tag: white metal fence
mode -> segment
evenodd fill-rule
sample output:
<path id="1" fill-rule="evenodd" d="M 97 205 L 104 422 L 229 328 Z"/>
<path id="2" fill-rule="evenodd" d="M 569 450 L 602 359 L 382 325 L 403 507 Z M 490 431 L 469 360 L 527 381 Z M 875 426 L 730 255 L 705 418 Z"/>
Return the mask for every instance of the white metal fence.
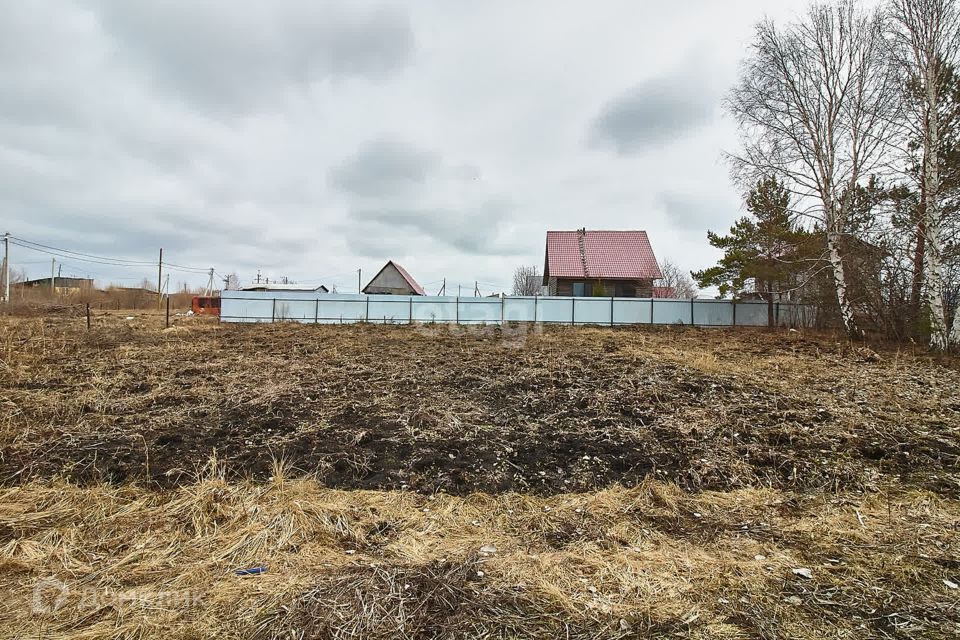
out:
<path id="1" fill-rule="evenodd" d="M 768 303 L 756 301 L 737 302 L 707 299 L 683 300 L 639 298 L 557 297 L 489 297 L 350 295 L 271 291 L 267 292 L 223 291 L 221 303 L 221 320 L 225 322 L 265 322 L 292 321 L 304 323 L 346 323 L 363 322 L 389 324 L 435 323 L 464 324 L 498 324 L 513 322 L 528 322 L 575 325 L 591 325 L 678 324 L 713 327 L 736 326 L 766 326 L 768 322 Z M 815 317 L 813 307 L 790 303 L 774 303 L 774 313 L 777 326 L 805 327 L 814 325 Z"/>

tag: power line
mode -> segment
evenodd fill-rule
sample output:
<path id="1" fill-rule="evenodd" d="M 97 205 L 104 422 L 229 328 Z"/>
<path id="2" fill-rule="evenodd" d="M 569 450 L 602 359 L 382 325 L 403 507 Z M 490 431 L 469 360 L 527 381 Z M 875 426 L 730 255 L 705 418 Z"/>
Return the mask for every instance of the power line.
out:
<path id="1" fill-rule="evenodd" d="M 16 236 L 11 236 L 11 242 L 20 247 L 58 257 L 88 263 L 124 267 L 152 267 L 156 265 L 156 261 L 144 261 L 104 256 L 65 249 L 32 241 Z M 209 273 L 209 267 L 195 267 L 173 263 L 164 262 L 163 266 L 171 270 L 191 274 Z"/>
<path id="2" fill-rule="evenodd" d="M 80 257 L 76 255 L 36 247 L 11 239 L 11 244 L 30 250 L 62 258 L 95 264 L 126 267 L 143 267 L 152 266 L 147 263 L 137 263 L 113 260 L 111 259 L 97 259 Z"/>
<path id="3" fill-rule="evenodd" d="M 123 258 L 117 258 L 73 251 L 39 243 L 15 236 L 11 236 L 11 240 L 23 247 L 51 254 L 55 252 L 67 255 L 71 255 L 79 259 L 87 258 L 93 260 L 98 260 L 146 266 L 155 264 L 154 262 L 146 261 L 140 261 Z"/>

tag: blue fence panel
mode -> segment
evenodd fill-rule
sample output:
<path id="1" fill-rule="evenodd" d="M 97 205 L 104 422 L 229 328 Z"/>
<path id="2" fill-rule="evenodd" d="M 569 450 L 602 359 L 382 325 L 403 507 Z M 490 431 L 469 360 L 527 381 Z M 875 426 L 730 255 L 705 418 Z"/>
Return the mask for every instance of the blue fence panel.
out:
<path id="1" fill-rule="evenodd" d="M 457 322 L 457 318 L 456 297 L 449 296 L 437 297 L 413 297 L 413 319 L 415 322 L 426 323 L 438 322 L 439 323 L 452 323 Z"/>
<path id="2" fill-rule="evenodd" d="M 274 298 L 249 299 L 234 299 L 226 295 L 222 295 L 221 320 L 229 322 L 273 322 L 273 316 Z M 241 292 L 222 292 L 225 294 Z"/>
<path id="3" fill-rule="evenodd" d="M 573 298 L 545 297 L 541 297 L 538 302 L 537 315 L 538 322 L 549 323 L 559 323 L 570 324 L 572 321 L 573 305 Z"/>
<path id="4" fill-rule="evenodd" d="M 734 313 L 733 306 L 730 301 L 718 300 L 693 300 L 693 324 L 701 326 L 733 326 Z"/>
<path id="5" fill-rule="evenodd" d="M 658 299 L 654 301 L 653 324 L 681 324 L 688 325 L 692 324 L 692 306 L 690 300 L 675 300 Z"/>
<path id="6" fill-rule="evenodd" d="M 328 298 L 318 298 L 318 305 L 315 313 L 316 321 L 320 323 L 347 323 L 365 320 L 368 306 L 366 296 L 354 296 L 350 299 L 341 299 L 338 295 Z"/>
<path id="7" fill-rule="evenodd" d="M 736 305 L 736 324 L 739 326 L 768 326 L 768 306 L 766 302 L 760 301 L 750 301 L 748 302 L 738 302 Z"/>
<path id="8" fill-rule="evenodd" d="M 410 323 L 411 301 L 411 296 L 369 296 L 369 322 L 390 324 L 405 323 Z"/>
<path id="9" fill-rule="evenodd" d="M 538 302 L 538 297 L 508 297 L 503 299 L 503 319 L 507 322 L 532 322 L 536 321 Z"/>
<path id="10" fill-rule="evenodd" d="M 613 298 L 575 298 L 575 303 L 572 307 L 574 324 L 601 324 L 610 325 L 613 317 Z"/>
<path id="11" fill-rule="evenodd" d="M 409 296 L 317 294 L 310 292 L 260 292 L 224 291 L 221 297 L 221 320 L 227 322 L 259 322 L 290 321 L 315 323 L 345 323 L 363 321 L 394 324 L 421 323 L 496 324 L 503 322 L 532 322 L 583 325 L 678 324 L 716 327 L 731 326 L 767 326 L 767 303 L 760 301 L 733 302 L 728 300 L 683 300 L 636 298 L 538 297 L 470 298 L 447 296 Z M 782 326 L 813 326 L 816 320 L 814 310 L 809 306 L 778 302 L 775 308 L 777 323 Z"/>
<path id="12" fill-rule="evenodd" d="M 499 324 L 501 320 L 501 302 L 499 298 L 459 298 L 459 322 L 462 324 Z"/>
<path id="13" fill-rule="evenodd" d="M 613 320 L 614 324 L 650 324 L 652 320 L 653 300 L 644 298 L 617 298 L 614 302 L 614 315 Z"/>

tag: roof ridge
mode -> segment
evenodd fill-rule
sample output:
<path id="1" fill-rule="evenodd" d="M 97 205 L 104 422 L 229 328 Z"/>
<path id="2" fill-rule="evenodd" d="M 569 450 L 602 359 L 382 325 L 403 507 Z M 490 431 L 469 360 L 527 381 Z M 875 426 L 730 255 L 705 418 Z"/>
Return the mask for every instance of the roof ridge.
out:
<path id="1" fill-rule="evenodd" d="M 583 270 L 583 278 L 590 278 L 584 240 L 586 233 L 586 228 L 581 229 L 577 230 L 579 252 Z"/>

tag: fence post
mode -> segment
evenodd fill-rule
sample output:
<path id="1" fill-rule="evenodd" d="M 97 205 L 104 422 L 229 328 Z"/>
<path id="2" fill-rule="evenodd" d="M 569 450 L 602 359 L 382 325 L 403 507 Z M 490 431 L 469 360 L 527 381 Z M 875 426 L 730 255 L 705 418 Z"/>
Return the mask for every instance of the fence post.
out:
<path id="1" fill-rule="evenodd" d="M 779 319 L 780 313 L 780 301 L 777 301 L 775 305 L 775 324 L 778 328 L 780 325 Z"/>
<path id="2" fill-rule="evenodd" d="M 413 298 L 414 297 L 410 296 L 409 301 L 409 319 L 408 324 L 412 324 L 413 322 L 413 315 L 412 311 L 413 305 Z"/>
<path id="3" fill-rule="evenodd" d="M 272 301 L 271 324 L 275 322 L 276 313 L 276 298 L 273 298 Z"/>
<path id="4" fill-rule="evenodd" d="M 611 296 L 610 301 L 610 327 L 614 326 L 614 298 L 615 297 Z"/>
<path id="5" fill-rule="evenodd" d="M 501 307 L 501 317 L 500 319 L 501 323 L 501 327 L 504 326 L 505 310 L 505 298 L 502 294 L 500 297 Z"/>
<path id="6" fill-rule="evenodd" d="M 538 307 L 538 300 L 539 296 L 535 296 L 534 299 L 534 315 L 533 322 L 536 323 L 538 322 L 538 313 L 537 315 Z"/>
<path id="7" fill-rule="evenodd" d="M 319 310 L 319 298 L 317 298 L 315 302 L 315 324 L 319 323 L 318 322 Z M 341 324 L 342 322 L 342 315 L 341 317 Z"/>
<path id="8" fill-rule="evenodd" d="M 690 303 L 690 308 L 691 316 L 690 325 L 693 326 L 695 325 L 694 316 L 694 298 L 691 298 Z"/>
<path id="9" fill-rule="evenodd" d="M 170 306 L 170 300 L 169 295 L 166 299 L 166 305 L 165 324 L 165 328 L 169 328 Z"/>
<path id="10" fill-rule="evenodd" d="M 87 330 L 89 331 L 91 327 L 90 311 L 90 307 L 89 303 L 86 303 L 86 318 Z"/>
<path id="11" fill-rule="evenodd" d="M 650 325 L 654 324 L 654 299 L 651 293 L 650 306 Z"/>
<path id="12" fill-rule="evenodd" d="M 365 322 L 369 323 L 369 305 L 370 299 L 369 295 L 366 296 L 365 309 Z"/>
<path id="13" fill-rule="evenodd" d="M 571 311 L 571 325 L 575 325 L 575 309 L 576 297 L 572 297 L 571 300 L 572 304 Z"/>
<path id="14" fill-rule="evenodd" d="M 455 324 L 459 326 L 459 296 L 457 296 L 455 300 Z"/>
<path id="15" fill-rule="evenodd" d="M 732 319 L 733 317 L 732 326 L 735 327 L 736 325 L 736 298 L 732 299 Z"/>

